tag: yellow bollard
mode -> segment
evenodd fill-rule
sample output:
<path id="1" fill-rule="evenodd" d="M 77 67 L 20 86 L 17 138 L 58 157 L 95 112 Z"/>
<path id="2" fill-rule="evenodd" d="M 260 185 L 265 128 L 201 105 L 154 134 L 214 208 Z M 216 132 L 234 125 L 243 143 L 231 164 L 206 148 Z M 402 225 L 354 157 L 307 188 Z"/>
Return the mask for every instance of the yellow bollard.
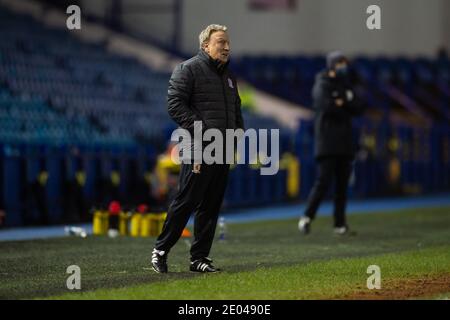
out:
<path id="1" fill-rule="evenodd" d="M 130 235 L 133 237 L 139 237 L 141 232 L 141 226 L 142 218 L 142 214 L 138 212 L 136 212 L 131 216 L 130 225 Z"/>
<path id="2" fill-rule="evenodd" d="M 127 212 L 121 212 L 119 215 L 119 234 L 123 236 L 125 236 L 129 235 L 129 224 L 131 216 L 131 213 Z"/>
<path id="3" fill-rule="evenodd" d="M 141 225 L 140 236 L 143 237 L 147 237 L 151 236 L 151 214 L 148 213 L 142 216 Z"/>
<path id="4" fill-rule="evenodd" d="M 300 189 L 300 182 L 301 184 L 300 177 L 300 169 L 301 165 L 298 158 L 292 154 L 287 152 L 283 154 L 280 163 L 280 169 L 286 170 L 287 174 L 286 182 L 286 186 L 287 198 L 294 199 L 298 197 Z"/>
<path id="5" fill-rule="evenodd" d="M 95 210 L 93 214 L 93 234 L 96 235 L 104 235 L 103 219 L 102 212 L 101 210 Z"/>
<path id="6" fill-rule="evenodd" d="M 140 235 L 145 236 L 155 237 L 159 236 L 162 231 L 163 226 L 167 214 L 165 212 L 163 213 L 150 213 L 145 216 L 145 221 L 143 224 L 143 228 L 145 228 L 145 231 L 142 231 Z"/>
<path id="7" fill-rule="evenodd" d="M 298 197 L 300 189 L 300 163 L 298 159 L 294 156 L 292 156 L 288 164 L 287 173 L 287 191 L 289 198 L 293 199 Z"/>

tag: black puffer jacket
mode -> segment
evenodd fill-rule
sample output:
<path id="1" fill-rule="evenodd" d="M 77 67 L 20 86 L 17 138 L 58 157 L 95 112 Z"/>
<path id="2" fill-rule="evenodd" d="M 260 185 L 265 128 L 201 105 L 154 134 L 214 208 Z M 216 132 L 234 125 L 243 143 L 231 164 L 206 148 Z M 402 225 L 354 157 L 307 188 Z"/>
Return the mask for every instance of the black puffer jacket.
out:
<path id="1" fill-rule="evenodd" d="M 179 64 L 174 70 L 169 82 L 168 95 L 168 113 L 179 126 L 193 132 L 194 121 L 202 121 L 203 130 L 210 128 L 225 129 L 229 129 L 244 128 L 241 110 L 241 101 L 238 92 L 235 78 L 228 72 L 228 64 L 220 66 L 201 49 L 198 54 L 192 58 Z"/>
<path id="2" fill-rule="evenodd" d="M 347 79 L 337 78 L 330 78 L 326 72 L 321 72 L 316 77 L 313 92 L 314 108 L 316 112 L 315 117 L 315 157 L 318 158 L 329 156 L 353 156 L 355 149 L 352 136 L 352 123 L 351 118 L 362 113 L 364 108 L 362 103 L 356 96 Z M 344 104 L 340 107 L 335 104 L 336 99 L 342 99 Z"/>

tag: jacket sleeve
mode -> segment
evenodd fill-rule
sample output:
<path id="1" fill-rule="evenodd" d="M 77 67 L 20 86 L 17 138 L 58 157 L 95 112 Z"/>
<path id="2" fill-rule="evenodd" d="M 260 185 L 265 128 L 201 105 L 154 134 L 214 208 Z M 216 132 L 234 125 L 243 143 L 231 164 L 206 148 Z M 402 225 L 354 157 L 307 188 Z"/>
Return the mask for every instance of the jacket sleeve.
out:
<path id="1" fill-rule="evenodd" d="M 167 101 L 168 103 L 168 112 L 170 116 L 180 127 L 193 132 L 194 128 L 194 121 L 202 121 L 201 119 L 190 106 L 190 100 L 193 90 L 194 81 L 192 72 L 187 67 L 181 64 L 175 68 L 169 81 Z M 203 128 L 206 126 L 203 122 Z"/>
<path id="2" fill-rule="evenodd" d="M 237 102 L 235 108 L 236 108 L 235 112 L 236 116 L 236 128 L 240 128 L 244 130 L 245 130 L 244 125 L 244 121 L 242 116 L 241 105 L 241 100 L 238 92 L 237 95 Z"/>
<path id="3" fill-rule="evenodd" d="M 354 92 L 355 91 L 350 88 L 346 89 L 344 109 L 353 116 L 357 116 L 362 115 L 365 109 L 365 106 L 362 101 L 359 97 L 359 95 Z"/>
<path id="4" fill-rule="evenodd" d="M 342 107 L 338 107 L 335 103 L 334 99 L 332 96 L 333 87 L 327 82 L 323 81 L 319 78 L 317 78 L 313 88 L 313 92 L 312 93 L 314 101 L 314 105 L 317 111 L 321 111 L 327 114 L 334 115 L 341 114 L 344 112 Z"/>

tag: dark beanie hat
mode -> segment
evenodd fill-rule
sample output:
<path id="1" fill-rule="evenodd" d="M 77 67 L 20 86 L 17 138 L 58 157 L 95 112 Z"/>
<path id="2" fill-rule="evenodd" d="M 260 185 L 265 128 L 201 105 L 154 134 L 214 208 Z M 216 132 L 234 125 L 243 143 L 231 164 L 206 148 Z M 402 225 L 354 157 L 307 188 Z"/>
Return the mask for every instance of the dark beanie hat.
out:
<path id="1" fill-rule="evenodd" d="M 333 68 L 336 63 L 343 61 L 347 61 L 347 59 L 342 52 L 338 51 L 332 51 L 334 52 L 330 52 L 327 56 L 327 68 L 331 69 L 332 68 Z"/>

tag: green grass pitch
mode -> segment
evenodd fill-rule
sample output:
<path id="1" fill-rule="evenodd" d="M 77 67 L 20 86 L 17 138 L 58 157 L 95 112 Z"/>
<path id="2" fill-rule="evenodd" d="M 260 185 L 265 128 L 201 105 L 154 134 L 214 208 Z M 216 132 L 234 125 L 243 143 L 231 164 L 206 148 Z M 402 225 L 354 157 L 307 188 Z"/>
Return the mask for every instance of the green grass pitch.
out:
<path id="1" fill-rule="evenodd" d="M 0 242 L 0 299 L 181 299 L 286 299 L 433 298 L 444 299 L 450 297 L 450 207 L 430 208 L 371 214 L 349 215 L 349 225 L 358 232 L 356 236 L 339 237 L 332 234 L 331 217 L 320 217 L 314 222 L 311 235 L 305 236 L 299 234 L 296 220 L 266 221 L 228 225 L 228 239 L 224 242 L 215 241 L 211 255 L 215 264 L 224 270 L 218 274 L 199 274 L 189 272 L 189 246 L 181 239 L 169 254 L 169 273 L 161 275 L 152 271 L 149 264 L 154 238 L 123 238 L 89 237 L 85 239 L 72 237 L 29 241 Z M 81 290 L 68 290 L 66 286 L 67 275 L 66 270 L 69 265 L 78 265 L 81 270 Z M 381 289 L 369 290 L 366 285 L 369 275 L 366 268 L 370 265 L 379 265 L 381 272 Z"/>

